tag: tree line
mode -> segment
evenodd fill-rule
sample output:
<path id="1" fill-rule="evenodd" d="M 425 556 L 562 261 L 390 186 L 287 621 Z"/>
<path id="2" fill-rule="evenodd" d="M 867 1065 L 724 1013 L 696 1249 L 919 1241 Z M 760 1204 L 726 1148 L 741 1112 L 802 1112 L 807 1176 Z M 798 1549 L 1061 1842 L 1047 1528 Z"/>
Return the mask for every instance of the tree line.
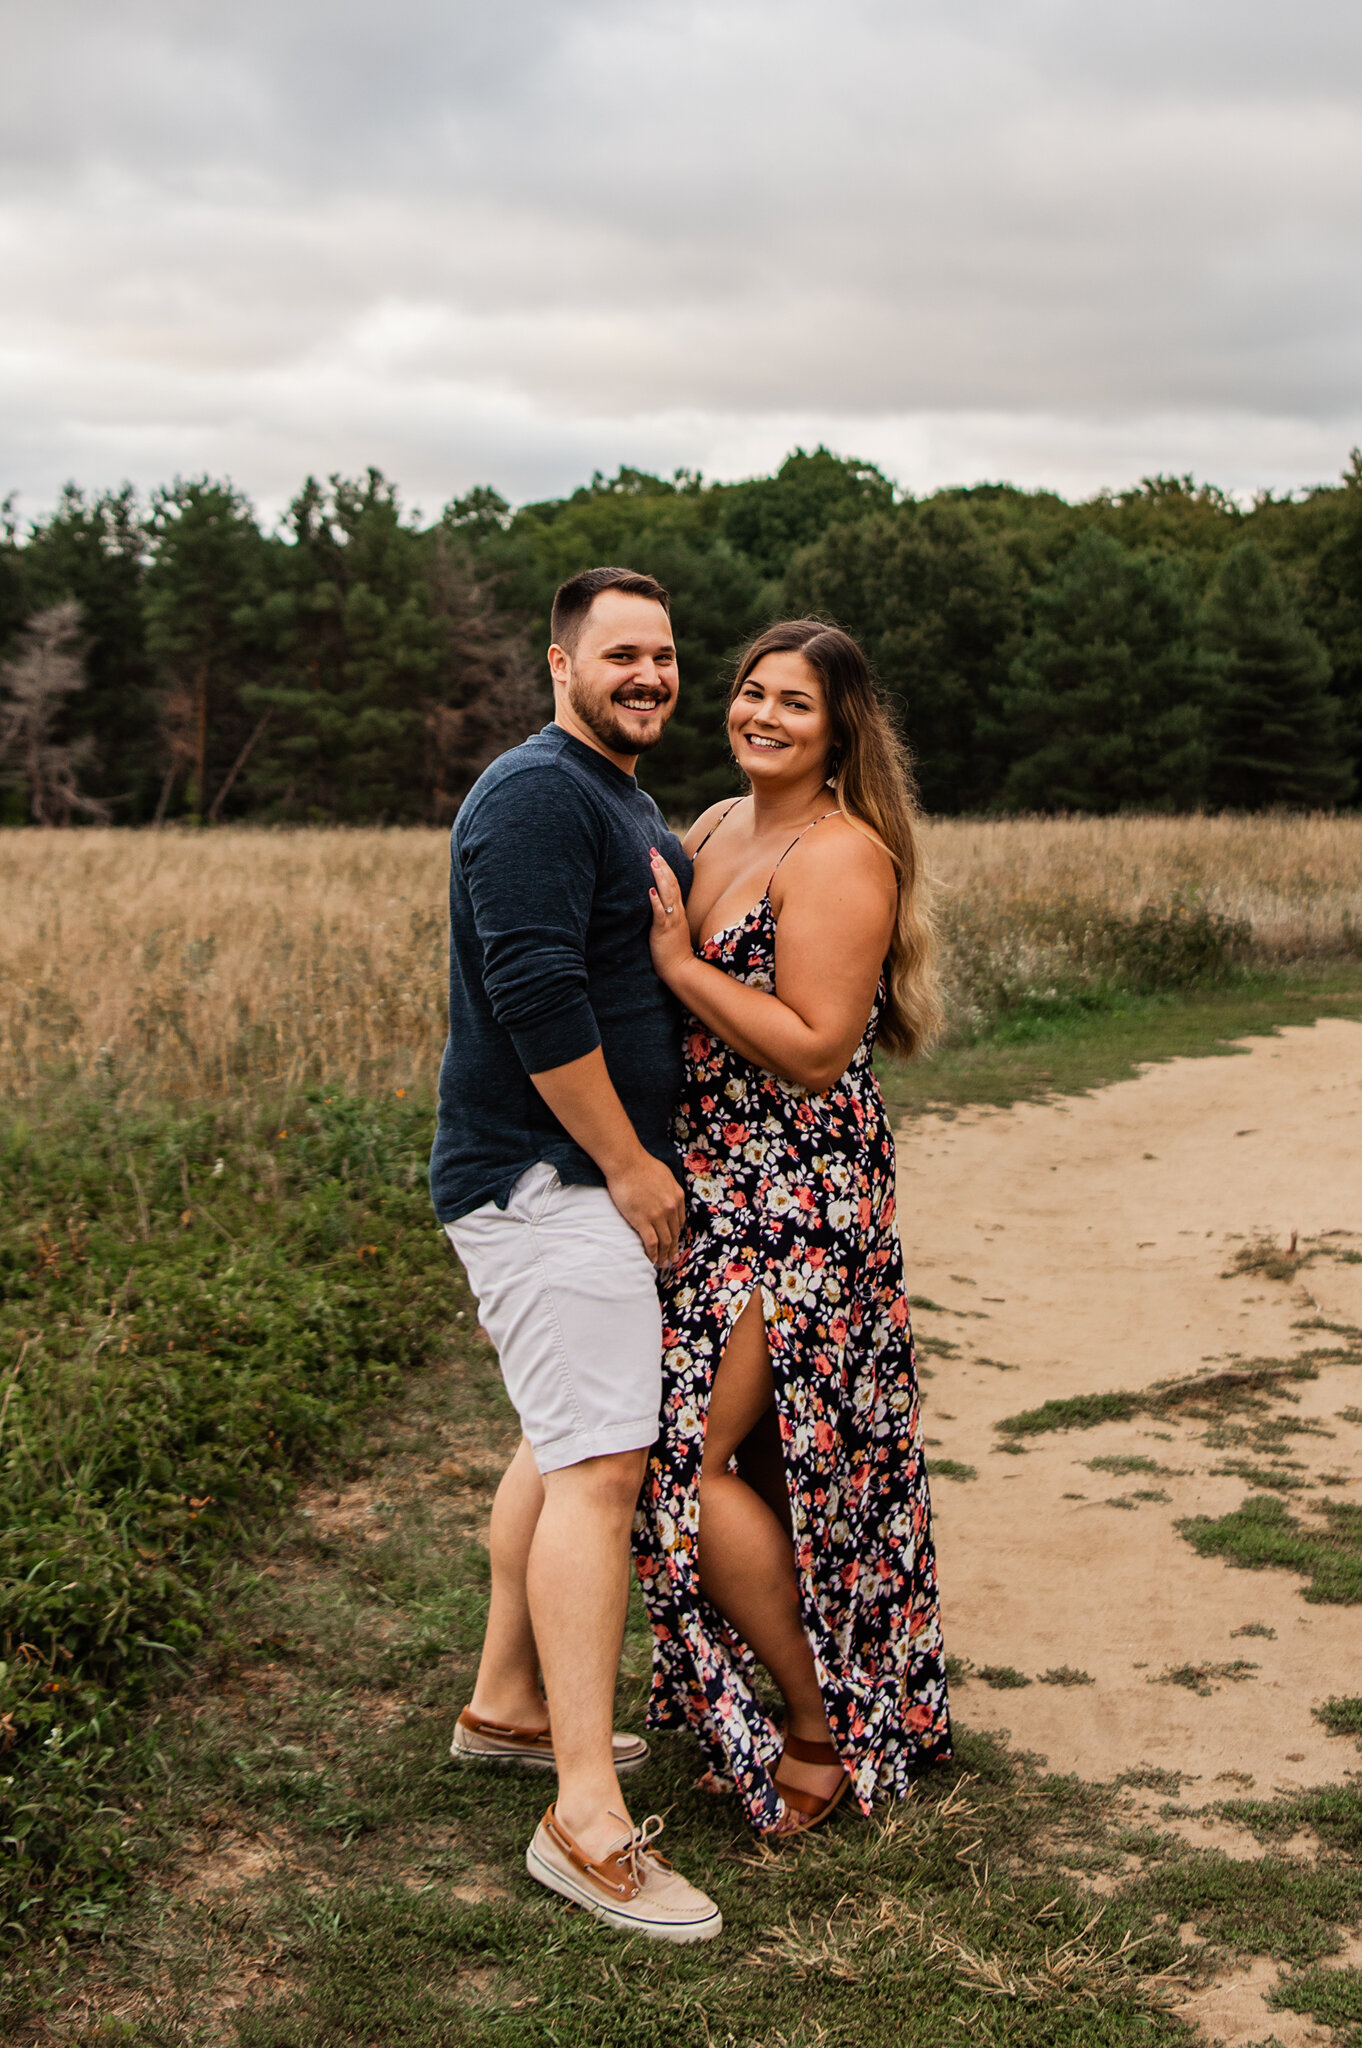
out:
<path id="1" fill-rule="evenodd" d="M 730 484 L 623 469 L 560 498 L 514 508 L 488 485 L 454 499 L 433 522 L 408 514 L 382 474 L 306 482 L 276 528 L 266 531 L 247 497 L 226 480 L 177 481 L 142 502 L 132 488 L 92 495 L 69 485 L 50 516 L 20 526 L 9 501 L 0 535 L 0 822 L 446 823 L 484 765 L 551 715 L 543 651 L 551 593 L 564 577 L 594 562 L 621 562 L 655 574 L 670 588 L 684 694 L 667 741 L 641 773 L 668 812 L 683 816 L 735 786 L 722 723 L 733 652 L 774 616 L 811 613 L 838 622 L 863 643 L 914 750 L 925 806 L 939 813 L 1342 806 L 1356 800 L 1362 751 L 1362 453 L 1336 484 L 1242 506 L 1212 487 L 1166 476 L 1079 503 L 999 483 L 906 497 L 872 463 L 796 449 L 773 475 Z"/>

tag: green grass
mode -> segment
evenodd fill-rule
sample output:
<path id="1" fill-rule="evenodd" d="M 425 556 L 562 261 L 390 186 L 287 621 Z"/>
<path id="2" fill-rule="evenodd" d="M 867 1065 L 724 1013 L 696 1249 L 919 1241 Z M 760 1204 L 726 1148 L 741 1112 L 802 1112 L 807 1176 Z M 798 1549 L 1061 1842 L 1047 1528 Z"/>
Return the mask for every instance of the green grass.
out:
<path id="1" fill-rule="evenodd" d="M 977 1478 L 977 1470 L 973 1465 L 949 1458 L 935 1457 L 929 1461 L 929 1472 L 932 1477 L 940 1477 L 960 1481 L 970 1481 Z"/>
<path id="2" fill-rule="evenodd" d="M 1198 1516 L 1177 1523 L 1179 1530 L 1202 1556 L 1220 1556 L 1232 1565 L 1247 1569 L 1280 1568 L 1298 1572 L 1308 1579 L 1303 1598 L 1314 1603 L 1362 1604 L 1362 1505 L 1325 1500 L 1321 1504 L 1322 1521 L 1310 1527 L 1294 1519 L 1280 1499 L 1269 1497 L 1246 1500 L 1240 1508 L 1218 1519 Z"/>
<path id="3" fill-rule="evenodd" d="M 107 1878 L 127 1864 L 127 1844 L 106 1796 L 115 1748 L 146 1688 L 182 1667 L 212 1622 L 211 1576 L 288 1497 L 293 1468 L 342 1447 L 373 1402 L 398 1390 L 402 1373 L 442 1340 L 455 1284 L 453 1261 L 431 1218 L 419 1159 L 427 1114 L 411 1107 L 320 1096 L 296 1105 L 287 1125 L 260 1109 L 141 1114 L 89 1097 L 10 1119 L 0 1136 L 7 1199 L 0 1236 L 0 1337 L 12 1362 L 5 1383 L 0 1463 L 8 1511 L 0 1538 L 0 1714 L 10 1765 L 0 1784 L 0 1831 L 12 1851 L 0 1863 L 0 1919 L 12 1929 L 37 1912 L 79 1926 L 102 1912 Z"/>
<path id="4" fill-rule="evenodd" d="M 1362 1362 L 1362 1350 L 1350 1347 L 1313 1350 L 1294 1359 L 1254 1359 L 1216 1373 L 1157 1384 L 1141 1391 L 1117 1391 L 1057 1398 L 998 1421 L 994 1427 L 1006 1436 L 1038 1435 L 1058 1430 L 1094 1428 L 1108 1422 L 1129 1421 L 1140 1415 L 1163 1419 L 1183 1414 L 1216 1426 L 1206 1440 L 1218 1448 L 1243 1442 L 1258 1450 L 1272 1450 L 1289 1434 L 1332 1435 L 1316 1420 L 1266 1415 L 1263 1403 L 1272 1392 L 1291 1399 L 1285 1384 L 1316 1379 L 1322 1366 Z M 1236 1414 L 1248 1415 L 1249 1425 L 1237 1427 L 1228 1420 Z"/>
<path id="5" fill-rule="evenodd" d="M 1131 1892 L 1156 1912 L 1166 1912 L 1175 1923 L 1192 1922 L 1201 1938 L 1229 1951 L 1259 1955 L 1298 1965 L 1338 1952 L 1343 1945 L 1343 1929 L 1362 1916 L 1362 1868 L 1334 1864 L 1310 1871 L 1297 1860 L 1270 1855 L 1250 1862 L 1204 1851 L 1172 1856 L 1137 1881 Z"/>
<path id="6" fill-rule="evenodd" d="M 487 1559 L 475 1537 L 513 1431 L 488 1352 L 468 1341 L 444 1370 L 411 1376 L 403 1401 L 376 1424 L 362 1488 L 343 1472 L 308 1496 L 314 1520 L 281 1519 L 255 1552 L 224 1571 L 214 1635 L 201 1643 L 186 1681 L 145 1714 L 115 1790 L 146 1876 L 108 1915 L 101 1942 L 76 1941 L 57 1968 L 35 1955 L 12 1971 L 2 2038 L 178 2048 L 228 2038 L 243 2048 L 458 2048 L 494 2037 L 522 2048 L 686 2048 L 711 2041 L 749 2048 L 894 2048 L 958 2038 L 1019 2048 L 1127 2048 L 1182 2039 L 1146 1977 L 1181 1964 L 1178 1936 L 1136 1898 L 1094 1902 L 1074 1869 L 1109 1856 L 1110 1795 L 1039 1771 L 992 1740 L 959 1733 L 957 1763 L 920 1779 L 910 1800 L 872 1825 L 850 1813 L 791 1853 L 757 1852 L 736 1808 L 693 1789 L 698 1754 L 688 1737 L 657 1737 L 649 1764 L 628 1782 L 635 1811 L 667 1814 L 667 1848 L 720 1902 L 727 1923 L 720 1943 L 679 1951 L 624 1940 L 546 1896 L 525 1878 L 523 1848 L 549 1793 L 542 1778 L 456 1768 L 446 1756 L 450 1724 L 468 1685 L 485 1612 Z M 650 1641 L 635 1601 L 622 1665 L 619 1723 L 638 1726 L 647 1686 Z M 265 1867 L 218 1890 L 209 1880 L 263 1848 Z M 125 2016 L 127 2031 L 74 2023 L 79 2011 Z"/>
<path id="7" fill-rule="evenodd" d="M 1334 1697 L 1312 1710 L 1331 1735 L 1348 1735 L 1357 1737 L 1362 1746 L 1362 1697 Z"/>
<path id="8" fill-rule="evenodd" d="M 1362 1971 L 1356 1968 L 1338 1969 L 1315 1967 L 1292 1975 L 1276 1988 L 1269 2001 L 1273 2006 L 1306 2014 L 1335 2030 L 1346 2048 L 1357 2048 L 1362 2041 Z"/>
<path id="9" fill-rule="evenodd" d="M 694 1952 L 628 1944 L 540 1895 L 523 1876 L 523 1846 L 547 1795 L 540 1780 L 463 1774 L 445 1759 L 449 1725 L 467 1686 L 485 1612 L 488 1563 L 478 1535 L 513 1428 L 490 1353 L 479 1342 L 423 1187 L 429 1104 L 317 1096 L 280 1113 L 248 1101 L 200 1112 L 130 1111 L 108 1096 L 35 1103 L 4 1130 L 0 1331 L 12 1360 L 0 1383 L 0 1456 L 13 1512 L 0 1539 L 0 1725 L 9 1847 L 0 1892 L 13 1949 L 0 1998 L 4 2042 L 178 2048 L 232 2039 L 243 2048 L 447 2048 L 477 2041 L 612 2048 L 886 2048 L 956 2039 L 1026 2048 L 1104 2048 L 1182 2039 L 1150 1976 L 1192 1969 L 1175 1934 L 1182 1905 L 1129 1884 L 1095 1902 L 1081 1874 L 1188 1860 L 1154 1829 L 1136 1852 L 1114 1789 L 1043 1777 L 1035 1763 L 957 1725 L 958 1757 L 882 1824 L 849 1815 L 790 1855 L 757 1855 L 732 1806 L 696 1793 L 689 1741 L 662 1737 L 630 1795 L 668 1814 L 668 1847 L 724 1906 L 725 1940 Z M 1114 997 L 1003 1021 L 991 1038 L 885 1076 L 892 1104 L 1002 1102 L 1102 1085 L 1149 1059 L 1225 1051 L 1227 1038 L 1362 1009 L 1362 973 L 1342 971 L 1181 997 Z M 1234 1808 L 1267 1841 L 1313 1827 L 1330 1858 L 1362 1856 L 1362 1800 L 1351 1786 Z M 1264 1881 L 1198 1876 L 1182 1896 L 1224 1942 L 1279 1938 Z M 1022 1436 L 1134 1414 L 1186 1412 L 1187 1389 L 1062 1402 L 1011 1420 L 998 1448 L 1023 1454 Z M 620 1723 L 639 1724 L 649 1647 L 635 1607 L 621 1676 Z M 1191 1390 L 1223 1424 L 1282 1386 L 1283 1364 L 1263 1361 L 1265 1377 L 1241 1397 Z M 314 1523 L 291 1513 L 299 1472 L 327 1478 Z M 1334 1892 L 1307 1895 L 1313 1940 L 1333 1924 Z M 1006 1690 L 1034 1682 L 1012 1667 L 987 1666 L 971 1676 Z M 326 1501 L 359 1502 L 340 1533 L 326 1533 Z M 1040 1683 L 1092 1683 L 1065 1666 Z"/>
<path id="10" fill-rule="evenodd" d="M 1125 1391 L 1050 1399 L 1037 1407 L 1000 1420 L 994 1427 L 1008 1436 L 1039 1434 L 1062 1429 L 1095 1427 L 1110 1421 L 1127 1421 L 1145 1410 L 1143 1396 Z"/>
<path id="11" fill-rule="evenodd" d="M 1287 1839 L 1307 1828 L 1319 1836 L 1327 1851 L 1362 1865 L 1362 1785 L 1355 1777 L 1346 1784 L 1313 1789 L 1303 1793 L 1283 1795 L 1271 1800 L 1238 1800 L 1219 1802 L 1213 1810 L 1264 1841 Z"/>
<path id="12" fill-rule="evenodd" d="M 1362 1016 L 1362 967 L 1342 965 L 1273 975 L 1244 975 L 1229 987 L 1150 995 L 1111 992 L 1104 1007 L 1077 1001 L 1058 1010 L 999 1019 L 977 1043 L 947 1046 L 920 1063 L 881 1062 L 880 1073 L 886 1099 L 897 1112 L 978 1104 L 1002 1106 L 1046 1096 L 1081 1093 L 1133 1076 L 1147 1062 L 1235 1053 L 1231 1041 L 1330 1016 Z"/>
<path id="13" fill-rule="evenodd" d="M 1211 1468 L 1211 1476 L 1224 1476 L 1236 1478 L 1253 1488 L 1262 1491 L 1287 1492 L 1309 1489 L 1311 1481 L 1297 1460 L 1287 1465 L 1264 1467 L 1242 1460 L 1228 1460 L 1224 1464 Z"/>

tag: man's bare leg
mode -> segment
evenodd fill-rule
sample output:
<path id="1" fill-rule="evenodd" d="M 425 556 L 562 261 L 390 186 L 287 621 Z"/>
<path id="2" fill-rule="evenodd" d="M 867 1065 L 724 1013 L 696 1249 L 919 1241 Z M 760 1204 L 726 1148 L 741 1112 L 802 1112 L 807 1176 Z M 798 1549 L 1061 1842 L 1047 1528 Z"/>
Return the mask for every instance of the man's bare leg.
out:
<path id="1" fill-rule="evenodd" d="M 544 1501 L 544 1488 L 529 1443 L 523 1438 L 498 1487 L 492 1509 L 490 1527 L 491 1596 L 485 1634 L 471 1706 L 474 1715 L 507 1726 L 536 1731 L 548 1726 L 548 1714 L 539 1681 L 539 1660 L 526 1589 L 526 1575 L 532 1542 Z"/>
<path id="2" fill-rule="evenodd" d="M 530 1546 L 527 1579 L 529 1605 L 550 1714 L 559 1784 L 555 1811 L 562 1826 L 588 1856 L 600 1856 L 618 1845 L 628 1814 L 614 1766 L 612 1748 L 613 1707 L 629 1590 L 631 1526 L 648 1456 L 645 1449 L 594 1458 L 543 1476 L 543 1504 Z"/>

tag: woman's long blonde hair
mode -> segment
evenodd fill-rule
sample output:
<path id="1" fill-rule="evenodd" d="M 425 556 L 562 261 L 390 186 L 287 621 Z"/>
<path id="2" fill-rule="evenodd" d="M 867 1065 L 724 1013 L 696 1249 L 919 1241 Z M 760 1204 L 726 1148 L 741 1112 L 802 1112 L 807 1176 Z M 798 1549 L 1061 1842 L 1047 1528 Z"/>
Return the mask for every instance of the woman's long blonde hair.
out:
<path id="1" fill-rule="evenodd" d="M 942 1015 L 921 828 L 910 755 L 873 680 L 867 660 L 857 644 L 843 630 L 813 618 L 774 623 L 748 645 L 740 657 L 730 695 L 730 705 L 758 663 L 768 654 L 798 652 L 822 681 L 832 731 L 828 775 L 844 817 L 883 846 L 895 864 L 898 878 L 898 914 L 884 967 L 886 994 L 878 1029 L 878 1042 L 888 1051 L 907 1058 L 927 1048 L 940 1032 Z"/>

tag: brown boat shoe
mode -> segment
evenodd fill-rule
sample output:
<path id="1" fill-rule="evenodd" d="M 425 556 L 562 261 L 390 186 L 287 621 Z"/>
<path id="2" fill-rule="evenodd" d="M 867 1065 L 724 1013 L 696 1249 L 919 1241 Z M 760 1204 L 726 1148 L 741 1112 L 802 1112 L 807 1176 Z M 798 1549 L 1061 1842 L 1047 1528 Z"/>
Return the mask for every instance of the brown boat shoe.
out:
<path id="1" fill-rule="evenodd" d="M 458 1717 L 449 1753 L 456 1762 L 514 1766 L 542 1770 L 556 1770 L 556 1760 L 550 1729 L 532 1730 L 497 1723 L 475 1714 L 466 1706 Z M 618 1730 L 612 1735 L 613 1761 L 617 1774 L 636 1770 L 649 1756 L 649 1746 L 641 1737 Z"/>
<path id="2" fill-rule="evenodd" d="M 622 1931 L 680 1944 L 712 1939 L 723 1930 L 719 1908 L 704 1893 L 684 1879 L 653 1846 L 664 1827 L 660 1816 L 650 1816 L 637 1828 L 628 1828 L 617 1847 L 596 1859 L 588 1858 L 557 1821 L 555 1808 L 550 1805 L 526 1853 L 526 1869 L 539 1883 Z"/>

